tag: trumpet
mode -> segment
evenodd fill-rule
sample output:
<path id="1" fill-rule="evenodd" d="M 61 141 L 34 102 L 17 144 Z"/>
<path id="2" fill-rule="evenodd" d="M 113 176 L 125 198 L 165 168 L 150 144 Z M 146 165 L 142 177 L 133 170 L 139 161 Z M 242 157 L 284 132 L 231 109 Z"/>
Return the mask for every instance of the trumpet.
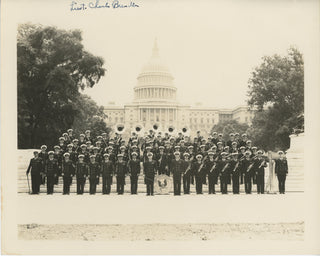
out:
<path id="1" fill-rule="evenodd" d="M 119 134 L 123 134 L 125 130 L 125 128 L 124 124 L 117 124 L 115 127 L 115 132 Z"/>

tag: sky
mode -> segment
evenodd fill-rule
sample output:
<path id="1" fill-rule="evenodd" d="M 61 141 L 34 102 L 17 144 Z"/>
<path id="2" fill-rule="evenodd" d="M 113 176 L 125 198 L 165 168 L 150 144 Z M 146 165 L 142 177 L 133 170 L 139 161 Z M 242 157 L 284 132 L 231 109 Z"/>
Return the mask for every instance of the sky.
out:
<path id="1" fill-rule="evenodd" d="M 106 75 L 91 89 L 87 89 L 83 92 L 88 94 L 100 105 L 106 105 L 110 102 L 120 105 L 131 102 L 133 98 L 133 87 L 138 83 L 136 79 L 143 65 L 147 63 L 151 55 L 154 41 L 157 37 L 160 57 L 166 63 L 175 79 L 174 83 L 177 88 L 177 97 L 180 103 L 194 105 L 199 102 L 204 106 L 223 108 L 231 108 L 246 104 L 249 78 L 254 68 L 260 65 L 262 56 L 276 54 L 285 55 L 290 46 L 295 46 L 304 54 L 310 47 L 310 43 L 314 36 L 309 28 L 313 26 L 317 17 L 313 1 L 240 1 L 178 0 L 174 1 L 138 0 L 133 1 L 140 7 L 121 9 L 91 9 L 83 11 L 70 11 L 71 0 L 46 1 L 34 0 L 28 1 L 12 0 L 17 12 L 18 22 L 40 23 L 44 25 L 54 25 L 63 29 L 81 29 L 83 33 L 83 42 L 85 49 L 94 54 L 103 57 L 105 61 Z M 87 4 L 97 0 L 76 0 L 78 4 L 83 3 Z M 100 5 L 109 0 L 100 0 Z M 130 0 L 120 0 L 125 4 Z"/>

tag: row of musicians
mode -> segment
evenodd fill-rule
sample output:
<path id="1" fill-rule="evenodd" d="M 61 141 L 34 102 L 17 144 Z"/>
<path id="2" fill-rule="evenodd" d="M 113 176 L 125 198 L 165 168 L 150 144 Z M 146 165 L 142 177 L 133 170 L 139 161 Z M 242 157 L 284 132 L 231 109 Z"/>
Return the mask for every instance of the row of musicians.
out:
<path id="1" fill-rule="evenodd" d="M 203 155 L 196 155 L 196 161 L 190 161 L 188 152 L 184 154 L 184 160 L 180 159 L 180 152 L 174 152 L 175 160 L 171 161 L 170 169 L 167 165 L 161 172 L 159 162 L 153 160 L 153 152 L 147 154 L 148 160 L 142 164 L 137 157 L 138 153 L 132 152 L 132 159 L 127 162 L 123 160 L 123 155 L 119 154 L 116 163 L 110 160 L 110 156 L 105 153 L 102 163 L 96 162 L 96 156 L 91 154 L 89 163 L 85 163 L 84 159 L 84 155 L 79 155 L 76 165 L 70 159 L 70 153 L 65 153 L 60 170 L 59 164 L 52 151 L 48 153 L 48 159 L 44 162 L 36 150 L 34 156 L 31 160 L 27 172 L 27 176 L 31 170 L 32 184 L 32 193 L 37 194 L 45 176 L 47 179 L 47 193 L 52 195 L 54 184 L 58 184 L 59 175 L 63 177 L 63 194 L 69 194 L 73 176 L 75 175 L 77 180 L 77 193 L 82 195 L 87 176 L 90 183 L 90 194 L 94 194 L 99 183 L 99 177 L 102 176 L 102 192 L 106 194 L 110 193 L 112 182 L 112 176 L 115 175 L 117 180 L 117 192 L 123 195 L 125 182 L 125 176 L 130 174 L 131 184 L 131 194 L 137 194 L 138 177 L 142 167 L 147 187 L 147 195 L 153 195 L 153 184 L 156 173 L 163 174 L 173 174 L 174 188 L 174 194 L 179 196 L 181 189 L 181 177 L 183 181 L 184 194 L 190 193 L 190 183 L 196 182 L 196 190 L 198 194 L 202 194 L 202 185 L 206 183 L 206 178 L 208 175 L 209 189 L 209 194 L 215 193 L 215 186 L 220 176 L 221 192 L 227 194 L 227 187 L 231 182 L 232 176 L 233 193 L 239 193 L 239 184 L 242 176 L 244 179 L 246 193 L 251 193 L 252 179 L 256 182 L 258 193 L 264 193 L 264 169 L 266 166 L 266 161 L 262 156 L 262 151 L 259 152 L 257 158 L 252 159 L 249 151 L 245 153 L 245 157 L 239 160 L 235 152 L 229 160 L 225 152 L 221 153 L 221 159 L 214 158 L 215 154 L 212 152 L 208 152 L 208 157 L 204 162 Z M 284 170 L 278 170 L 279 173 Z"/>

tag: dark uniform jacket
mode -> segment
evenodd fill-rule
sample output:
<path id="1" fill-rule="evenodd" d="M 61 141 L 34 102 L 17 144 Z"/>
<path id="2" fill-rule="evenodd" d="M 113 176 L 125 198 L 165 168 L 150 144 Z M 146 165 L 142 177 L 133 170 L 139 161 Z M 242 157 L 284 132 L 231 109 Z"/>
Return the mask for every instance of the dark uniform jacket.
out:
<path id="1" fill-rule="evenodd" d="M 47 152 L 43 152 L 41 151 L 38 156 L 38 157 L 42 159 L 43 165 L 43 167 L 45 163 L 48 158 L 48 153 Z"/>
<path id="2" fill-rule="evenodd" d="M 152 160 L 152 161 L 147 160 L 149 161 L 144 162 L 143 167 L 144 165 L 144 173 L 146 177 L 150 178 L 154 178 L 155 175 L 157 171 L 157 165 L 156 161 Z"/>
<path id="3" fill-rule="evenodd" d="M 86 178 L 84 177 L 88 175 L 88 169 L 87 164 L 83 162 L 84 163 L 78 163 L 80 162 L 76 163 L 75 172 L 75 176 L 76 174 L 77 179 Z"/>
<path id="4" fill-rule="evenodd" d="M 88 165 L 88 171 L 89 179 L 94 180 L 94 179 L 98 179 L 100 175 L 99 176 L 100 172 L 100 167 L 98 163 L 97 162 L 91 163 L 91 161 Z"/>
<path id="5" fill-rule="evenodd" d="M 189 160 L 183 160 L 183 175 L 187 177 L 187 176 L 191 176 L 192 174 L 192 167 L 193 161 Z"/>
<path id="6" fill-rule="evenodd" d="M 231 175 L 235 176 L 239 176 L 240 174 L 240 170 L 241 170 L 240 166 L 240 162 L 237 160 L 230 160 L 229 165 L 229 171 Z"/>
<path id="7" fill-rule="evenodd" d="M 173 175 L 173 179 L 176 181 L 181 181 L 181 175 L 183 174 L 184 170 L 184 161 L 180 159 L 178 160 L 176 160 L 176 159 L 172 161 L 171 166 L 171 172 Z"/>
<path id="8" fill-rule="evenodd" d="M 129 160 L 128 165 L 129 174 L 132 176 L 138 176 L 140 173 L 140 163 L 139 159 L 134 160 L 130 159 L 132 160 Z"/>
<path id="9" fill-rule="evenodd" d="M 114 175 L 114 165 L 112 161 L 110 160 L 106 161 L 108 162 L 102 162 L 101 167 L 101 175 L 104 177 L 109 177 Z"/>
<path id="10" fill-rule="evenodd" d="M 254 167 L 253 165 L 254 171 L 257 175 L 259 175 L 264 176 L 265 172 L 265 167 L 267 167 L 267 165 L 266 161 L 262 158 L 261 159 L 257 158 L 254 161 Z"/>
<path id="11" fill-rule="evenodd" d="M 217 167 L 217 163 L 216 161 L 212 161 L 208 160 L 205 162 L 205 166 L 206 172 L 208 175 L 209 176 L 216 176 L 216 178 L 219 174 L 219 172 L 217 168 L 218 166 Z"/>
<path id="12" fill-rule="evenodd" d="M 276 159 L 275 162 L 275 173 L 278 175 L 286 175 L 288 172 L 288 164 L 286 159 Z"/>
<path id="13" fill-rule="evenodd" d="M 249 159 L 246 159 L 242 160 L 242 170 L 245 175 L 252 175 L 254 170 L 253 167 L 252 163 L 253 163 L 251 159 L 247 160 Z"/>
<path id="14" fill-rule="evenodd" d="M 201 162 L 202 163 L 196 162 L 194 162 L 192 168 L 192 172 L 194 176 L 198 177 L 202 177 L 202 178 L 206 176 L 206 173 L 205 164 Z"/>
<path id="15" fill-rule="evenodd" d="M 229 175 L 230 173 L 230 168 L 229 170 L 230 165 L 228 161 L 226 160 L 219 160 L 217 163 L 217 169 L 220 175 L 225 177 Z"/>
<path id="16" fill-rule="evenodd" d="M 115 172 L 118 178 L 119 177 L 125 177 L 125 176 L 127 173 L 127 165 L 125 161 L 117 161 L 115 167 Z"/>
<path id="17" fill-rule="evenodd" d="M 45 167 L 45 173 L 47 177 L 51 177 L 57 175 L 59 171 L 58 161 L 55 159 L 51 160 L 49 158 L 46 162 Z"/>
<path id="18" fill-rule="evenodd" d="M 70 177 L 74 175 L 75 173 L 73 162 L 70 159 L 67 163 L 67 161 L 63 160 L 62 165 L 62 175 L 65 177 Z"/>
<path id="19" fill-rule="evenodd" d="M 163 153 L 163 154 L 158 153 L 156 156 L 156 160 L 159 167 L 159 170 L 162 172 L 164 172 L 166 168 L 168 165 L 168 161 L 167 154 Z"/>
<path id="20" fill-rule="evenodd" d="M 31 175 L 39 175 L 44 171 L 43 168 L 43 162 L 42 158 L 38 157 L 36 160 L 36 158 L 32 158 L 30 161 L 27 171 L 27 173 L 29 173 L 31 168 Z"/>

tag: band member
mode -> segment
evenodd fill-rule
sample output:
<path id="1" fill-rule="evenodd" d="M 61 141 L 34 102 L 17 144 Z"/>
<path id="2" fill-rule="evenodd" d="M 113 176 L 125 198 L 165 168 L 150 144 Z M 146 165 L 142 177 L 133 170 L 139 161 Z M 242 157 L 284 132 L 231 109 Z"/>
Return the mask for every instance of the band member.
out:
<path id="1" fill-rule="evenodd" d="M 107 153 L 109 156 L 109 160 L 113 162 L 114 166 L 116 162 L 116 156 L 114 152 L 113 151 L 113 145 L 112 147 L 111 145 L 106 148 L 107 149 Z"/>
<path id="2" fill-rule="evenodd" d="M 228 146 L 229 146 L 230 149 L 232 146 L 232 144 L 235 140 L 235 134 L 234 133 L 230 133 L 229 135 L 229 139 L 226 144 Z"/>
<path id="3" fill-rule="evenodd" d="M 121 154 L 123 158 L 124 163 L 125 162 L 128 162 L 129 158 L 127 152 L 126 153 L 126 148 L 123 144 L 122 146 L 120 146 L 119 150 L 119 154 Z"/>
<path id="4" fill-rule="evenodd" d="M 184 171 L 183 167 L 184 167 L 183 159 L 182 161 L 180 158 L 180 152 L 176 151 L 174 154 L 175 158 L 172 162 L 171 169 L 171 171 L 173 175 L 174 191 L 174 195 L 180 195 L 181 193 L 181 177 Z"/>
<path id="5" fill-rule="evenodd" d="M 239 161 L 240 175 L 240 184 L 244 184 L 244 175 L 245 171 L 243 170 L 244 166 L 243 165 L 243 161 L 245 158 L 245 148 L 246 147 L 243 146 L 239 147 L 239 149 L 240 151 L 238 157 Z"/>
<path id="6" fill-rule="evenodd" d="M 247 136 L 247 134 L 245 133 L 241 135 L 241 139 L 239 144 L 240 148 L 242 146 L 246 147 L 247 143 L 246 143 L 248 139 Z"/>
<path id="7" fill-rule="evenodd" d="M 202 194 L 202 188 L 204 181 L 204 180 L 206 177 L 205 169 L 204 167 L 203 156 L 200 154 L 199 153 L 196 157 L 196 161 L 193 165 L 193 172 L 195 177 L 196 185 L 196 193 L 198 194 Z"/>
<path id="8" fill-rule="evenodd" d="M 228 182 L 228 177 L 230 176 L 229 169 L 229 162 L 227 159 L 227 154 L 226 152 L 222 152 L 221 155 L 221 159 L 217 164 L 217 168 L 220 175 L 220 181 L 221 193 L 223 194 L 227 194 L 228 190 L 227 188 Z"/>
<path id="9" fill-rule="evenodd" d="M 185 140 L 183 139 L 184 140 L 180 140 L 180 151 L 183 155 L 187 150 L 187 148 L 185 144 Z"/>
<path id="10" fill-rule="evenodd" d="M 54 190 L 54 186 L 56 177 L 58 176 L 59 168 L 58 164 L 58 160 L 54 158 L 54 153 L 53 151 L 49 151 L 48 154 L 48 160 L 46 161 L 45 168 L 45 173 L 47 180 L 47 194 L 53 194 Z"/>
<path id="11" fill-rule="evenodd" d="M 75 173 L 77 181 L 77 194 L 83 194 L 84 192 L 84 188 L 86 180 L 86 176 L 88 175 L 88 169 L 87 165 L 84 161 L 84 155 L 80 154 L 78 157 L 79 160 L 78 161 L 76 164 Z"/>
<path id="12" fill-rule="evenodd" d="M 95 155 L 95 159 L 98 164 L 101 165 L 102 159 L 103 161 L 103 157 L 99 152 L 99 148 L 97 147 L 93 147 L 93 153 L 91 154 Z"/>
<path id="13" fill-rule="evenodd" d="M 104 150 L 108 145 L 108 141 L 107 132 L 106 134 L 105 132 L 101 134 L 102 138 L 102 142 L 101 146 Z"/>
<path id="14" fill-rule="evenodd" d="M 147 186 L 147 196 L 151 195 L 152 196 L 153 196 L 154 190 L 154 179 L 155 175 L 157 172 L 157 165 L 156 161 L 153 160 L 153 153 L 151 152 L 149 152 L 147 156 L 148 157 L 147 161 L 144 162 L 143 167 L 145 178 L 145 183 Z"/>
<path id="15" fill-rule="evenodd" d="M 85 136 L 84 134 L 80 134 L 79 137 L 79 145 L 85 144 L 86 143 Z"/>
<path id="16" fill-rule="evenodd" d="M 207 158 L 207 154 L 206 147 L 203 143 L 201 146 L 200 144 L 200 152 L 199 150 L 198 154 L 202 155 L 204 162 Z"/>
<path id="17" fill-rule="evenodd" d="M 138 154 L 136 152 L 132 152 L 131 155 L 132 156 L 128 163 L 128 169 L 130 177 L 131 185 L 131 194 L 137 194 L 138 182 L 138 178 L 140 174 L 140 168 L 141 168 L 139 159 L 137 158 Z"/>
<path id="18" fill-rule="evenodd" d="M 56 145 L 55 147 L 54 145 L 54 157 L 57 161 L 58 165 L 58 170 L 57 174 L 54 179 L 54 184 L 57 185 L 58 185 L 59 181 L 59 176 L 61 176 L 61 170 L 62 162 L 63 158 L 62 153 L 60 146 Z"/>
<path id="19" fill-rule="evenodd" d="M 102 194 L 110 194 L 111 190 L 112 181 L 114 172 L 114 163 L 110 160 L 109 156 L 110 155 L 106 153 L 102 156 L 104 156 L 104 160 L 101 165 L 102 184 Z"/>
<path id="20" fill-rule="evenodd" d="M 212 135 L 212 136 L 211 140 L 213 144 L 217 145 L 218 139 L 218 133 L 217 132 L 213 132 Z"/>
<path id="21" fill-rule="evenodd" d="M 91 195 L 96 193 L 96 186 L 98 182 L 99 178 L 100 168 L 99 164 L 95 161 L 95 155 L 90 155 L 90 162 L 88 165 L 88 176 L 90 184 L 89 192 Z"/>
<path id="22" fill-rule="evenodd" d="M 231 147 L 230 152 L 233 153 L 238 153 L 238 145 L 236 141 L 234 141 L 231 143 Z"/>
<path id="23" fill-rule="evenodd" d="M 158 165 L 158 169 L 159 175 L 163 174 L 168 175 L 169 170 L 168 169 L 168 163 L 167 156 L 164 152 L 164 146 L 160 146 L 159 148 L 159 152 L 156 156 L 156 158 Z"/>
<path id="24" fill-rule="evenodd" d="M 275 162 L 275 173 L 277 176 L 279 184 L 279 193 L 281 194 L 285 194 L 285 185 L 286 177 L 288 173 L 288 164 L 283 151 L 278 151 L 279 159 L 276 159 Z"/>
<path id="25" fill-rule="evenodd" d="M 208 175 L 208 185 L 209 183 L 208 189 L 208 193 L 211 194 L 215 194 L 215 185 L 217 184 L 218 180 L 219 172 L 217 168 L 216 169 L 217 165 L 218 157 L 214 158 L 215 156 L 214 152 L 213 151 L 209 151 L 208 153 L 208 157 L 209 157 L 205 164 L 206 171 Z"/>
<path id="26" fill-rule="evenodd" d="M 65 145 L 67 145 L 71 143 L 70 137 L 69 139 L 68 133 L 63 133 L 62 135 L 63 139 L 64 137 Z"/>
<path id="27" fill-rule="evenodd" d="M 68 129 L 67 131 L 67 135 L 71 143 L 74 139 L 75 139 L 73 133 L 73 129 Z"/>
<path id="28" fill-rule="evenodd" d="M 89 164 L 90 160 L 89 153 L 87 150 L 87 148 L 86 144 L 82 144 L 80 147 L 81 150 L 80 150 L 79 154 L 84 155 L 84 162 L 87 164 Z"/>
<path id="29" fill-rule="evenodd" d="M 58 145 L 60 148 L 62 154 L 65 153 L 66 149 L 66 145 L 67 145 L 64 137 L 60 137 L 59 140 L 59 144 Z"/>
<path id="30" fill-rule="evenodd" d="M 64 152 L 64 159 L 62 163 L 62 168 L 63 186 L 63 195 L 70 194 L 70 186 L 72 182 L 72 178 L 75 172 L 74 170 L 74 166 L 71 160 L 70 159 L 70 154 L 66 152 L 65 154 Z"/>
<path id="31" fill-rule="evenodd" d="M 183 175 L 183 186 L 184 194 L 190 194 L 190 185 L 192 174 L 192 166 L 193 162 L 190 159 L 190 154 L 186 152 L 182 155 L 184 156 Z"/>
<path id="32" fill-rule="evenodd" d="M 31 170 L 31 178 L 32 190 L 32 194 L 39 194 L 40 190 L 40 186 L 43 172 L 43 167 L 44 167 L 42 158 L 39 157 L 39 155 L 38 151 L 34 151 L 33 154 L 34 154 L 34 158 L 31 159 L 27 170 L 26 173 L 27 176 Z"/>
<path id="33" fill-rule="evenodd" d="M 42 160 L 42 162 L 43 168 L 44 168 L 46 160 L 48 159 L 48 153 L 46 152 L 47 148 L 47 146 L 46 145 L 42 145 L 41 148 L 41 150 L 39 154 L 39 158 L 43 159 Z M 43 170 L 41 172 L 41 184 L 44 185 L 45 183 L 45 176 Z"/>
<path id="34" fill-rule="evenodd" d="M 266 160 L 262 157 L 263 153 L 262 150 L 258 150 L 257 153 L 257 157 L 254 161 L 254 165 L 253 168 L 256 176 L 257 192 L 259 194 L 264 194 L 264 187 L 265 183 L 264 181 L 265 171 L 265 167 L 267 167 L 267 165 Z"/>
<path id="35" fill-rule="evenodd" d="M 237 133 L 235 133 L 235 141 L 237 142 L 237 146 L 240 147 L 240 135 L 237 131 Z"/>
<path id="36" fill-rule="evenodd" d="M 73 145 L 73 152 L 78 153 L 76 154 L 80 153 L 81 149 L 79 145 L 79 140 L 77 139 L 73 139 L 72 143 Z"/>
<path id="37" fill-rule="evenodd" d="M 232 176 L 232 188 L 233 194 L 239 194 L 240 188 L 240 182 L 239 184 L 241 171 L 240 165 L 240 161 L 238 159 L 238 154 L 236 153 L 232 153 L 231 156 L 232 157 L 230 161 L 230 172 Z"/>
<path id="38" fill-rule="evenodd" d="M 118 159 L 115 166 L 115 171 L 117 183 L 117 191 L 118 195 L 123 195 L 124 193 L 125 179 L 127 172 L 127 165 L 125 161 L 123 160 L 123 156 L 122 154 L 118 154 L 117 157 Z"/>
<path id="39" fill-rule="evenodd" d="M 245 158 L 242 162 L 242 164 L 244 175 L 245 190 L 246 194 L 251 194 L 252 188 L 252 176 L 253 168 L 252 168 L 254 163 L 253 162 L 250 156 L 251 156 L 251 151 L 246 151 L 245 154 Z"/>
<path id="40" fill-rule="evenodd" d="M 224 134 L 220 133 L 218 135 L 218 140 L 217 145 L 219 141 L 220 142 L 222 143 L 222 147 L 226 146 L 225 145 L 225 141 L 223 139 L 223 135 Z"/>
<path id="41" fill-rule="evenodd" d="M 85 133 L 85 139 L 84 137 L 85 142 L 86 142 L 90 141 L 92 145 L 93 142 L 91 136 L 91 131 L 90 130 L 86 130 Z"/>
<path id="42" fill-rule="evenodd" d="M 103 152 L 104 148 L 102 146 L 102 136 L 98 136 L 98 141 L 96 141 L 96 146 L 98 150 L 98 153 L 102 156 L 103 156 Z"/>
<path id="43" fill-rule="evenodd" d="M 223 143 L 220 141 L 218 141 L 217 144 L 217 152 L 220 156 L 221 154 L 222 153 L 224 148 L 223 147 Z"/>
<path id="44" fill-rule="evenodd" d="M 69 157 L 69 158 L 72 162 L 74 166 L 75 165 L 78 159 L 77 154 L 77 153 L 73 151 L 73 144 L 68 144 L 67 147 L 67 154 L 68 152 L 70 156 Z"/>
<path id="45" fill-rule="evenodd" d="M 149 159 L 148 154 L 151 153 L 152 153 L 152 157 L 153 155 L 154 154 L 150 151 L 152 150 L 152 147 L 150 146 L 146 146 L 145 151 L 143 154 L 143 162 L 144 162 L 148 161 L 148 157 Z"/>

